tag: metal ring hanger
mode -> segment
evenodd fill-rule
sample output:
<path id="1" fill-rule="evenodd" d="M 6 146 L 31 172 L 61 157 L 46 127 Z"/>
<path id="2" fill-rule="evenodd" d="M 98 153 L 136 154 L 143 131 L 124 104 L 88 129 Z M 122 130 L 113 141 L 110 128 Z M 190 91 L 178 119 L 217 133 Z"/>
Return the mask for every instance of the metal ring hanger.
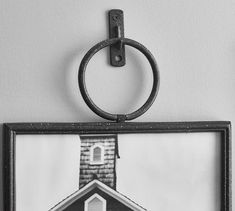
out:
<path id="1" fill-rule="evenodd" d="M 159 82 L 160 78 L 158 69 L 157 64 L 154 57 L 148 49 L 144 46 L 136 41 L 124 37 L 123 14 L 122 10 L 110 10 L 109 14 L 110 36 L 111 38 L 98 43 L 89 50 L 85 55 L 82 60 L 80 64 L 78 77 L 78 81 L 81 94 L 84 100 L 90 109 L 98 115 L 103 118 L 110 120 L 119 122 L 123 122 L 127 120 L 132 120 L 140 116 L 144 113 L 150 108 L 154 101 L 157 95 L 159 87 Z M 96 105 L 92 100 L 88 93 L 86 86 L 85 80 L 85 76 L 86 68 L 92 56 L 102 49 L 106 47 L 110 46 L 110 57 L 111 65 L 118 67 L 125 65 L 125 45 L 131 46 L 142 52 L 149 62 L 152 69 L 153 81 L 152 89 L 150 94 L 147 100 L 140 108 L 133 112 L 128 114 L 115 114 L 109 113 L 103 110 Z"/>

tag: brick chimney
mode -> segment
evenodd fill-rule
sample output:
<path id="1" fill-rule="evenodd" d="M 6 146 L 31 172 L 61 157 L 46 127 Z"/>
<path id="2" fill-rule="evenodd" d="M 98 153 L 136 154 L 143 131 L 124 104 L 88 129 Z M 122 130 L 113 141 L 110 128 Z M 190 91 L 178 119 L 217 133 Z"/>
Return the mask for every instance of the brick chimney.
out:
<path id="1" fill-rule="evenodd" d="M 117 135 L 83 135 L 85 136 L 80 136 L 81 142 L 80 165 L 79 188 L 81 188 L 94 179 L 96 179 L 102 182 L 112 188 L 116 190 L 116 159 L 119 158 L 118 149 L 118 144 Z"/>

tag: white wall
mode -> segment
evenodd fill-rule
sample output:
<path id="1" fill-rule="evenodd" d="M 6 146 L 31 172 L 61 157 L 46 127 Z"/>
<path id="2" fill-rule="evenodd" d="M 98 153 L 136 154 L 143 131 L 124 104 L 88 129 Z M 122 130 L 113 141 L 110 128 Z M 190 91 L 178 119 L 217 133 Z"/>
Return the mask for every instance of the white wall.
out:
<path id="1" fill-rule="evenodd" d="M 82 57 L 88 49 L 101 40 L 106 39 L 108 31 L 106 13 L 109 9 L 120 8 L 124 10 L 125 16 L 125 35 L 138 41 L 147 46 L 156 57 L 161 75 L 161 83 L 159 95 L 150 110 L 135 121 L 182 121 L 205 120 L 226 120 L 235 121 L 235 99 L 233 93 L 235 89 L 235 2 L 231 0 L 181 0 L 177 1 L 169 0 L 138 0 L 132 1 L 102 0 L 98 1 L 66 0 L 57 1 L 27 0 L 16 1 L 0 0 L 0 122 L 59 122 L 104 121 L 90 111 L 81 98 L 77 83 L 77 70 Z M 87 72 L 87 83 L 91 96 L 99 106 L 106 110 L 119 113 L 131 111 L 141 105 L 148 95 L 151 88 L 151 72 L 147 63 L 141 55 L 128 47 L 127 52 L 127 65 L 123 68 L 113 68 L 108 65 L 107 51 L 103 51 L 92 59 Z"/>

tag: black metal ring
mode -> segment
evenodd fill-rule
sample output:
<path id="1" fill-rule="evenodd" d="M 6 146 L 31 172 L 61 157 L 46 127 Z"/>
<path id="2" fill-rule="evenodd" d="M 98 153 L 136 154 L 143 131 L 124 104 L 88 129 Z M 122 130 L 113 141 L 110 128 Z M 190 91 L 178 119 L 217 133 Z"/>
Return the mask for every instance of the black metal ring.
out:
<path id="1" fill-rule="evenodd" d="M 101 117 L 102 117 L 108 120 L 112 120 L 120 122 L 122 121 L 135 119 L 144 113 L 150 108 L 154 101 L 157 95 L 159 87 L 159 80 L 160 78 L 158 69 L 157 64 L 154 57 L 151 53 L 146 47 L 139 43 L 133 40 L 126 38 L 115 38 L 111 39 L 105 40 L 97 44 L 90 49 L 83 58 L 80 65 L 79 70 L 78 79 L 80 91 L 83 98 L 86 103 L 91 110 Z M 151 66 L 153 75 L 153 84 L 152 89 L 150 95 L 145 103 L 137 110 L 131 113 L 127 114 L 112 114 L 104 111 L 97 106 L 96 105 L 91 99 L 88 93 L 85 83 L 85 73 L 87 65 L 92 56 L 102 49 L 106 47 L 114 44 L 118 42 L 121 42 L 122 45 L 128 45 L 133 47 L 140 51 L 145 55 L 149 62 Z"/>

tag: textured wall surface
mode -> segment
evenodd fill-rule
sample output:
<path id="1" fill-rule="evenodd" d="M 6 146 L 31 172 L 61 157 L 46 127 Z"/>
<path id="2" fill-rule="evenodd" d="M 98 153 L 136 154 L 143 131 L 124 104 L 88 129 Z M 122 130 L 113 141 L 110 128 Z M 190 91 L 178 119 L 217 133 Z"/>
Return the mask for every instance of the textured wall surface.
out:
<path id="1" fill-rule="evenodd" d="M 79 92 L 77 81 L 77 72 L 81 59 L 88 49 L 98 42 L 107 38 L 108 31 L 106 13 L 109 9 L 120 8 L 124 10 L 125 20 L 125 35 L 140 42 L 150 49 L 156 58 L 160 70 L 161 78 L 160 90 L 156 101 L 147 113 L 135 121 L 181 121 L 216 120 L 229 120 L 235 123 L 235 100 L 234 96 L 235 86 L 235 2 L 231 0 L 181 0 L 177 1 L 169 0 L 128 1 L 122 0 L 103 0 L 97 1 L 85 0 L 63 0 L 59 1 L 31 0 L 16 1 L 0 0 L 0 106 L 0 123 L 9 122 L 70 122 L 105 121 L 92 113 L 83 101 Z M 133 48 L 126 47 L 127 65 L 122 68 L 109 67 L 107 51 L 103 50 L 92 59 L 88 66 L 86 79 L 89 93 L 96 103 L 105 110 L 117 113 L 129 112 L 139 107 L 149 95 L 152 81 L 151 72 L 145 58 Z M 0 204 L 2 204 L 2 198 L 0 194 Z"/>

